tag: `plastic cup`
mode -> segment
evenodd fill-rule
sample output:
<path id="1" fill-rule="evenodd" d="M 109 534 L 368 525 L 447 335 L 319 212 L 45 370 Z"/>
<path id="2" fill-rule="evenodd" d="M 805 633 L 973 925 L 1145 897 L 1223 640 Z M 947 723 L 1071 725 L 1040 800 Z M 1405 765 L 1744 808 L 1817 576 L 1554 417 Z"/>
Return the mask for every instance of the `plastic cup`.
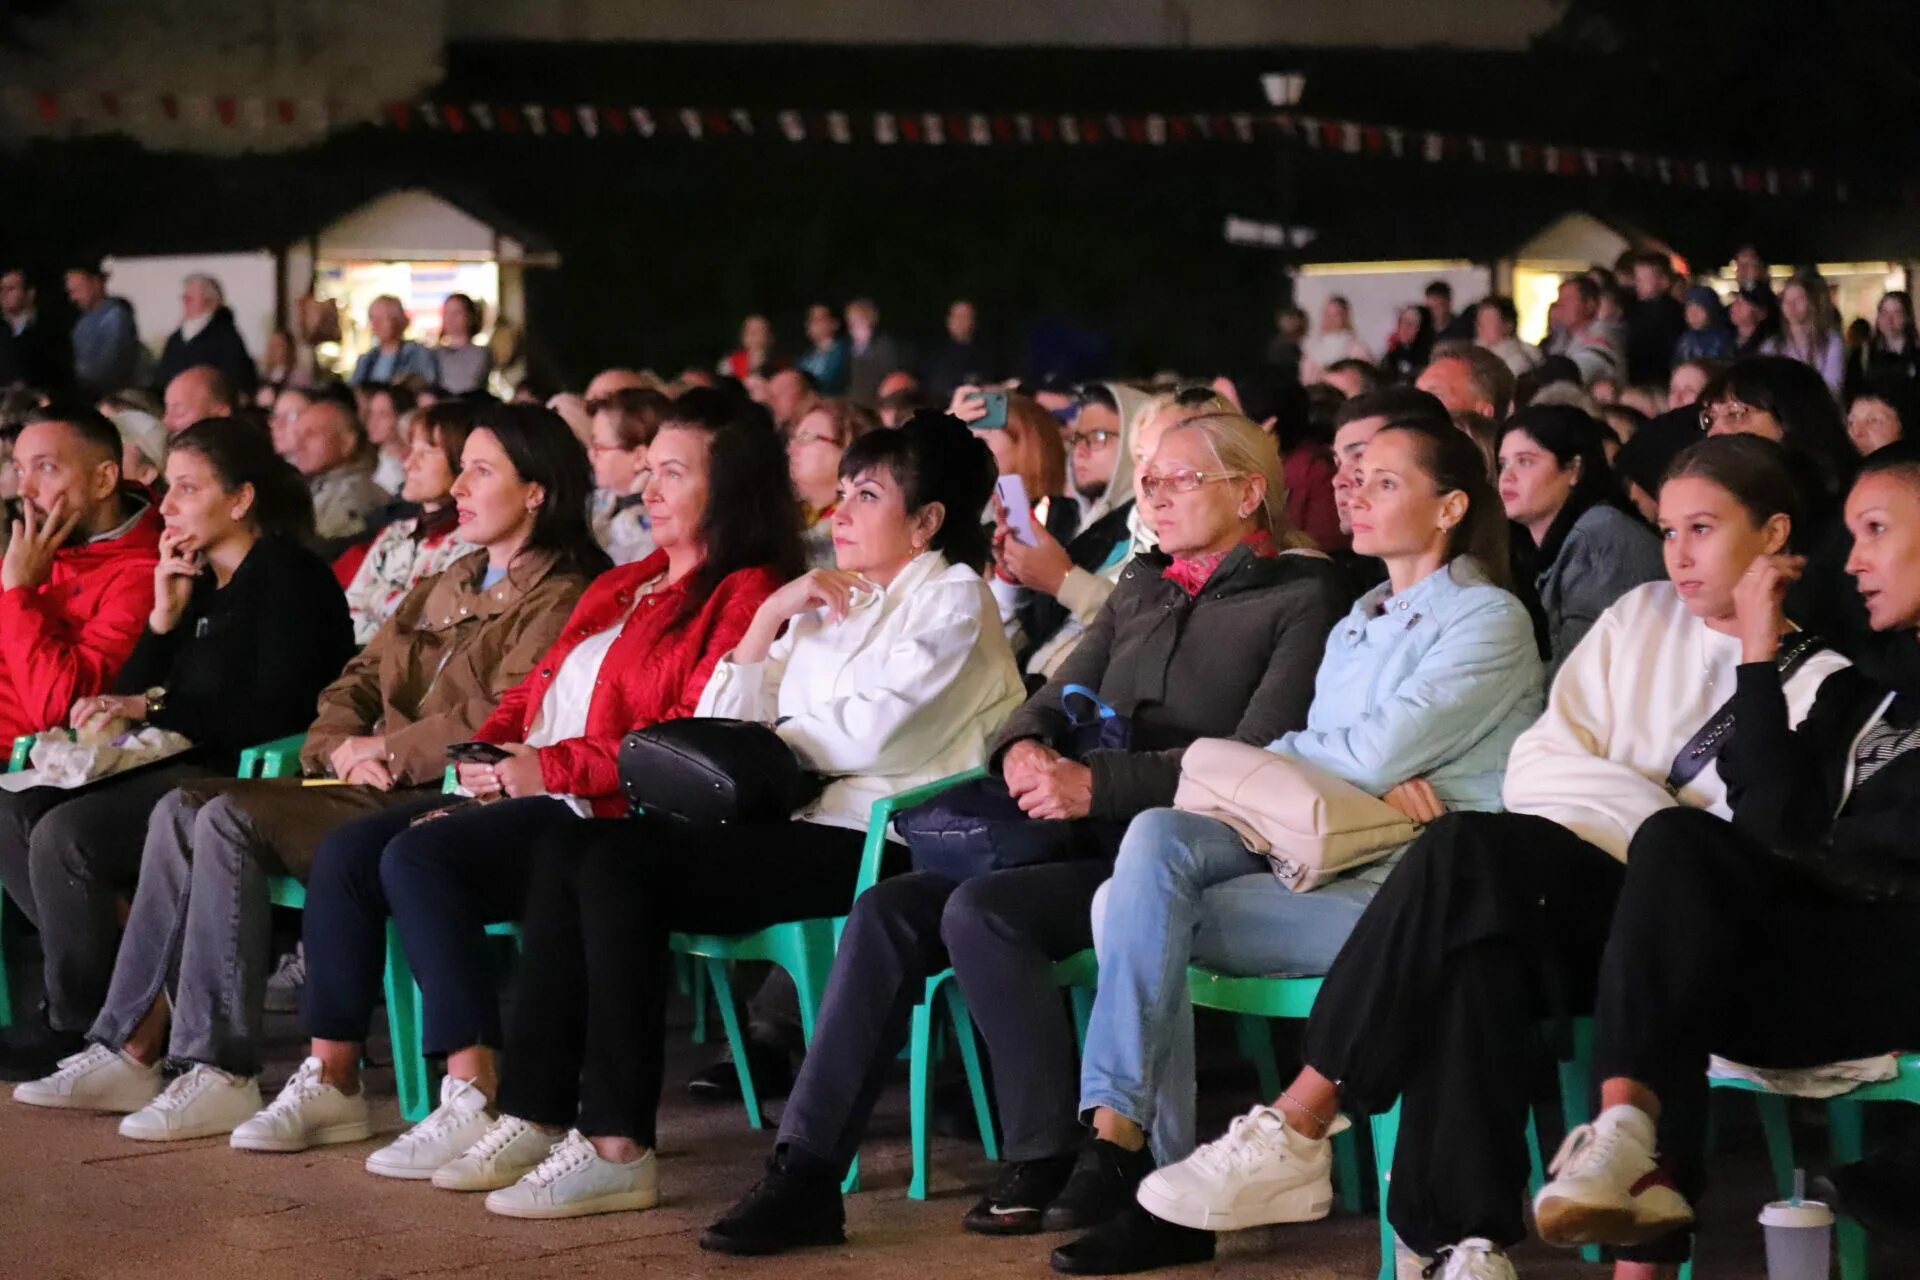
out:
<path id="1" fill-rule="evenodd" d="M 1826 1203 L 1810 1200 L 1769 1202 L 1762 1210 L 1758 1220 L 1764 1231 L 1768 1280 L 1827 1280 L 1829 1275 L 1834 1215 Z"/>

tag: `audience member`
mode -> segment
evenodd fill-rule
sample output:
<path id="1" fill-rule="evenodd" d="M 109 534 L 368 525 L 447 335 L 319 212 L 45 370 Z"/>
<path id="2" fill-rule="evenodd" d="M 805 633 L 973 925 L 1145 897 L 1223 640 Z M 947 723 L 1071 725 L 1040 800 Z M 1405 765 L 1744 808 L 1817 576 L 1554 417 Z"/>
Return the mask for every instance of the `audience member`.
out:
<path id="1" fill-rule="evenodd" d="M 1474 319 L 1471 311 L 1455 313 L 1452 287 L 1446 280 L 1436 279 L 1427 285 L 1423 294 L 1425 307 L 1432 319 L 1433 338 L 1437 342 L 1454 341 L 1471 342 L 1474 335 Z"/>
<path id="2" fill-rule="evenodd" d="M 777 430 L 784 432 L 790 429 L 808 409 L 820 399 L 820 387 L 811 374 L 798 366 L 778 370 L 765 380 L 765 397 L 754 396 L 764 403 Z"/>
<path id="3" fill-rule="evenodd" d="M 1554 335 L 1545 346 L 1545 354 L 1566 356 L 1574 363 L 1583 382 L 1590 383 L 1600 378 L 1618 376 L 1621 371 L 1621 353 L 1601 324 L 1602 290 L 1589 276 L 1577 275 L 1561 281 L 1553 311 Z"/>
<path id="4" fill-rule="evenodd" d="M 485 392 L 493 369 L 493 355 L 490 348 L 475 341 L 483 325 L 481 305 L 466 293 L 449 293 L 442 303 L 439 341 L 433 353 L 437 370 L 436 385 L 450 395 L 457 396 Z"/>
<path id="5" fill-rule="evenodd" d="M 1427 308 L 1417 304 L 1409 304 L 1399 310 L 1394 331 L 1390 335 L 1379 365 L 1381 374 L 1391 382 L 1411 383 L 1428 361 L 1435 339 L 1433 317 Z"/>
<path id="6" fill-rule="evenodd" d="M 1728 364 L 1724 359 L 1686 359 L 1676 363 L 1669 378 L 1666 408 L 1676 409 L 1695 405 L 1704 387 Z"/>
<path id="7" fill-rule="evenodd" d="M 164 387 L 185 370 L 204 365 L 216 369 L 231 388 L 233 397 L 250 398 L 258 379 L 255 362 L 238 330 L 219 281 L 211 275 L 198 273 L 186 276 L 182 289 L 182 323 L 167 339 L 159 362 L 157 382 Z"/>
<path id="8" fill-rule="evenodd" d="M 1774 335 L 1762 343 L 1759 354 L 1781 356 L 1798 361 L 1818 372 L 1834 397 L 1840 397 L 1845 370 L 1844 347 L 1825 281 L 1816 275 L 1802 275 L 1789 279 L 1779 294 L 1780 327 Z"/>
<path id="9" fill-rule="evenodd" d="M 1353 328 L 1350 302 L 1343 295 L 1333 295 L 1322 305 L 1319 329 L 1306 339 L 1302 347 L 1299 380 L 1305 384 L 1323 380 L 1325 373 L 1341 362 L 1351 360 L 1371 362 L 1372 353 Z"/>
<path id="10" fill-rule="evenodd" d="M 1733 357 L 1742 359 L 1764 354 L 1764 346 L 1773 336 L 1777 326 L 1778 304 L 1771 286 L 1765 278 L 1741 285 L 1728 306 L 1728 316 L 1734 332 L 1735 343 Z"/>
<path id="11" fill-rule="evenodd" d="M 202 420 L 233 415 L 240 406 L 234 386 L 223 372 L 209 364 L 191 366 L 176 373 L 166 382 L 163 394 L 164 413 L 163 422 L 168 433 L 175 434 Z"/>
<path id="12" fill-rule="evenodd" d="M 387 523 L 374 538 L 345 588 L 355 645 L 369 644 L 419 582 L 440 574 L 476 548 L 459 534 L 459 513 L 451 492 L 468 435 L 474 427 L 477 409 L 470 404 L 449 400 L 414 414 L 408 433 L 409 446 L 400 498 L 419 512 Z"/>
<path id="13" fill-rule="evenodd" d="M 805 331 L 810 345 L 808 350 L 795 361 L 795 365 L 811 377 L 819 394 L 827 396 L 841 396 L 847 394 L 851 371 L 851 353 L 849 340 L 841 334 L 841 321 L 830 306 L 816 303 L 807 309 Z"/>
<path id="14" fill-rule="evenodd" d="M 1890 384 L 1920 385 L 1920 331 L 1917 331 L 1911 294 L 1902 290 L 1892 290 L 1883 295 L 1876 308 L 1872 330 L 1866 342 L 1854 351 L 1849 360 L 1844 388 L 1850 397 L 1870 388 L 1882 388 Z M 0 279 L 0 303 L 4 302 L 4 279 Z"/>
<path id="15" fill-rule="evenodd" d="M 805 537 L 805 558 L 810 568 L 827 569 L 835 564 L 834 529 L 840 489 L 840 462 L 848 446 L 880 425 L 874 413 L 850 399 L 833 398 L 816 401 L 786 433 L 786 446 L 791 486 L 800 503 Z"/>
<path id="16" fill-rule="evenodd" d="M 1465 341 L 1446 341 L 1435 345 L 1428 363 L 1415 380 L 1415 386 L 1434 395 L 1451 413 L 1472 412 L 1480 414 L 1498 423 L 1506 418 L 1512 407 L 1516 378 L 1506 363 L 1493 353 Z"/>
<path id="17" fill-rule="evenodd" d="M 1369 361 L 1357 359 L 1344 359 L 1329 366 L 1323 371 L 1320 381 L 1337 389 L 1349 399 L 1369 393 L 1381 387 L 1384 383 L 1380 370 Z"/>
<path id="18" fill-rule="evenodd" d="M 751 314 L 743 319 L 739 335 L 739 346 L 719 361 L 714 373 L 744 382 L 755 376 L 767 376 L 785 366 L 773 355 L 774 331 L 765 315 Z"/>
<path id="19" fill-rule="evenodd" d="M 945 339 L 928 354 L 921 371 L 921 380 L 926 398 L 933 403 L 949 400 L 958 387 L 980 385 L 988 382 L 997 371 L 978 333 L 978 317 L 974 303 L 966 298 L 954 300 L 948 309 L 945 321 Z"/>
<path id="20" fill-rule="evenodd" d="M 365 383 L 357 389 L 365 438 L 374 453 L 375 464 L 371 477 L 374 483 L 389 495 L 396 495 L 404 484 L 406 459 L 410 446 L 408 423 L 419 402 L 415 394 L 406 384 Z"/>
<path id="21" fill-rule="evenodd" d="M 111 976 L 119 931 L 118 902 L 134 895 L 149 811 L 189 779 L 230 774 L 242 747 L 297 731 L 310 719 L 316 694 L 337 675 L 353 648 L 344 602 L 324 563 L 300 544 L 311 523 L 310 499 L 300 478 L 252 425 L 223 418 L 204 420 L 175 436 L 168 451 L 158 560 L 151 573 L 152 608 L 139 639 L 110 692 L 79 698 L 66 719 L 85 740 L 104 741 L 136 728 L 161 729 L 185 738 L 192 748 L 149 767 L 112 774 L 74 790 L 45 786 L 0 795 L 0 883 L 40 932 L 46 997 L 43 1011 L 9 1033 L 0 1055 L 0 1078 L 30 1080 L 54 1072 L 60 1060 L 86 1050 L 85 1030 L 98 1014 Z"/>
<path id="22" fill-rule="evenodd" d="M 395 384 L 410 375 L 423 379 L 426 386 L 439 385 L 440 376 L 435 352 L 406 337 L 410 320 L 400 299 L 391 295 L 381 295 L 368 304 L 367 323 L 374 345 L 356 360 L 349 382 L 356 388 L 370 383 Z"/>
<path id="23" fill-rule="evenodd" d="M 17 386 L 31 387 L 47 392 L 64 390 L 71 378 L 71 357 L 67 338 L 42 321 L 39 313 L 36 290 L 22 267 L 0 267 L 0 389 Z"/>
<path id="24" fill-rule="evenodd" d="M 78 314 L 71 333 L 74 385 L 79 395 L 96 397 L 136 385 L 142 353 L 132 307 L 125 299 L 107 294 L 107 275 L 95 264 L 70 267 L 65 274 L 66 293 Z"/>
<path id="25" fill-rule="evenodd" d="M 323 550 L 333 555 L 365 534 L 369 514 L 387 503 L 390 495 L 373 480 L 375 460 L 352 409 L 341 398 L 325 397 L 313 401 L 300 412 L 293 431 L 293 463 L 306 478 L 313 500 L 316 536 Z"/>
<path id="26" fill-rule="evenodd" d="M 869 298 L 855 298 L 845 307 L 845 322 L 849 340 L 847 396 L 859 403 L 874 405 L 880 398 L 882 380 L 908 363 L 900 344 L 889 334 L 879 330 L 880 314 L 875 303 Z"/>
<path id="27" fill-rule="evenodd" d="M 1625 347 L 1625 374 L 1633 384 L 1664 383 L 1670 374 L 1678 343 L 1690 327 L 1685 307 L 1673 297 L 1674 278 L 1670 259 L 1663 253 L 1649 251 L 1636 256 L 1632 264 L 1634 300 L 1627 313 L 1627 335 Z"/>
<path id="28" fill-rule="evenodd" d="M 1706 360 L 1729 360 L 1735 356 L 1736 339 L 1717 291 L 1706 285 L 1695 285 L 1687 289 L 1683 311 L 1685 329 L 1677 336 L 1671 355 L 1674 365 L 1668 377 L 1677 377 L 1681 368 L 1688 363 Z"/>
<path id="29" fill-rule="evenodd" d="M 1904 383 L 1888 380 L 1854 394 L 1848 406 L 1847 433 L 1857 452 L 1863 457 L 1906 437 L 1909 425 L 1920 429 L 1920 382 Z"/>
<path id="30" fill-rule="evenodd" d="M 627 564 L 649 557 L 655 548 L 644 497 L 651 474 L 648 449 L 672 402 L 662 392 L 646 387 L 626 387 L 596 399 L 588 447 L 596 481 L 590 517 L 595 536 L 617 566 Z"/>
<path id="31" fill-rule="evenodd" d="M 1613 460 L 1613 469 L 1619 477 L 1626 500 L 1650 528 L 1657 528 L 1658 494 L 1668 467 L 1682 451 L 1704 438 L 1698 410 L 1689 405 L 1670 411 L 1650 421 L 1623 444 Z"/>
<path id="32" fill-rule="evenodd" d="M 1482 301 L 1474 311 L 1475 325 L 1472 337 L 1474 344 L 1492 352 L 1504 362 L 1516 378 L 1536 368 L 1544 357 L 1538 348 L 1522 341 L 1517 337 L 1518 313 L 1512 298 L 1495 296 Z"/>
<path id="33" fill-rule="evenodd" d="M 269 431 L 277 454 L 291 461 L 297 447 L 297 425 L 300 414 L 315 398 L 311 387 L 283 387 L 276 392 L 268 420 Z"/>

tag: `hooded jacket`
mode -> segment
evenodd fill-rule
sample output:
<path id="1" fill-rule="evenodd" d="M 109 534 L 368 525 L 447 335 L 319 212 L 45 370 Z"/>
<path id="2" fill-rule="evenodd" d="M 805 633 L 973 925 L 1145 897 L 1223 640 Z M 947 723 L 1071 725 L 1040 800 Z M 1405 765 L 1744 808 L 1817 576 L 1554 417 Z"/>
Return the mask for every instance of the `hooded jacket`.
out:
<path id="1" fill-rule="evenodd" d="M 203 328 L 189 339 L 178 328 L 168 337 L 159 364 L 158 375 L 159 385 L 163 387 L 185 369 L 210 365 L 227 378 L 237 393 L 250 394 L 258 380 L 255 363 L 237 329 L 231 310 L 223 305 L 216 308 Z"/>
<path id="2" fill-rule="evenodd" d="M 153 604 L 153 580 L 161 522 L 156 507 L 140 498 L 140 508 L 120 528 L 93 540 L 64 547 L 55 554 L 48 580 L 36 588 L 19 587 L 0 593 L 0 741 L 64 725 L 75 700 L 107 692 L 143 633 Z"/>

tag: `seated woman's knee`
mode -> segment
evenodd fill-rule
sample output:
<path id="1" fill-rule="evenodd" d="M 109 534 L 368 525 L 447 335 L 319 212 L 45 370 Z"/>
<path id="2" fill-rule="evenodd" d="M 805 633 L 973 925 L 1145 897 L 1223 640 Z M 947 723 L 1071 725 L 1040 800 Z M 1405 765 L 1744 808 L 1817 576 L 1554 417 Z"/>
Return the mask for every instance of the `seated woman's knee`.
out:
<path id="1" fill-rule="evenodd" d="M 1115 863 L 1113 879 L 1125 882 L 1158 881 L 1192 867 L 1194 848 L 1191 838 L 1194 823 L 1212 820 L 1171 808 L 1146 809 L 1132 820 L 1121 842 Z"/>

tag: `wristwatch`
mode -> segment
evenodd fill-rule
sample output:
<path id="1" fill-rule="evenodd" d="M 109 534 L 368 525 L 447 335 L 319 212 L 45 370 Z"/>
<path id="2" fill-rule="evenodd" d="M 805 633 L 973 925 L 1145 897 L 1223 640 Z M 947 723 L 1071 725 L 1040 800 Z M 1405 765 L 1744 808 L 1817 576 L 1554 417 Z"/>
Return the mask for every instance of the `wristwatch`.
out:
<path id="1" fill-rule="evenodd" d="M 151 718 L 156 713 L 161 712 L 164 708 L 167 696 L 167 690 L 161 686 L 155 686 L 146 690 L 142 696 L 146 705 L 147 718 Z"/>

